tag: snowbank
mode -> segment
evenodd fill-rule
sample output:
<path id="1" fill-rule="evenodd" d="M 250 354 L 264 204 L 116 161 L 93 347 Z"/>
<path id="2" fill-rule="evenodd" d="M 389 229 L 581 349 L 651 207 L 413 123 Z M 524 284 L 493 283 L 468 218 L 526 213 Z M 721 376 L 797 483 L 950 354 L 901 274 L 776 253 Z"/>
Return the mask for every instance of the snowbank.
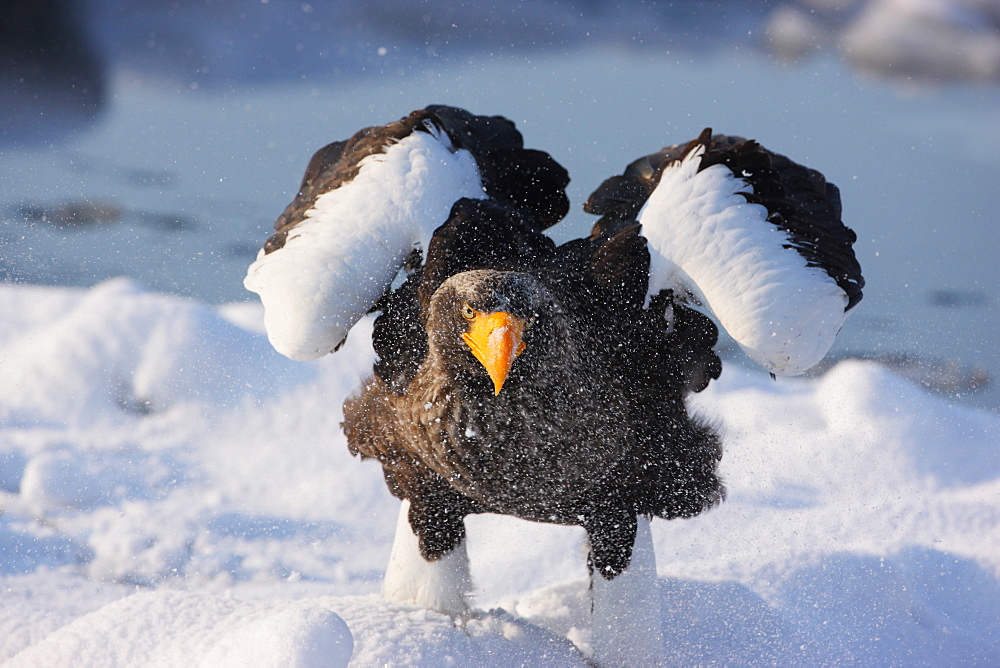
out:
<path id="1" fill-rule="evenodd" d="M 221 307 L 145 291 L 130 280 L 118 279 L 87 289 L 0 286 L 0 505 L 0 655 L 14 665 L 444 665 L 582 665 L 590 637 L 582 531 L 490 516 L 469 519 L 470 551 L 481 613 L 460 628 L 438 613 L 386 603 L 376 596 L 399 504 L 386 493 L 378 467 L 349 457 L 339 432 L 340 404 L 372 361 L 365 321 L 354 330 L 343 351 L 315 363 L 293 363 L 272 352 L 261 331 L 259 306 L 237 303 Z M 819 379 L 772 380 L 732 365 L 694 404 L 723 427 L 728 439 L 723 468 L 731 493 L 721 508 L 693 520 L 654 523 L 666 652 L 678 664 L 737 663 L 996 664 L 1000 654 L 1000 417 L 935 399 L 872 362 L 845 361 Z"/>
<path id="2" fill-rule="evenodd" d="M 779 6 L 773 10 L 766 23 L 767 46 L 774 52 L 786 58 L 797 59 L 824 48 L 835 47 L 852 66 L 862 71 L 899 81 L 948 81 L 965 80 L 994 82 L 1000 79 L 1000 3 L 995 0 L 798 0 Z"/>
<path id="3" fill-rule="evenodd" d="M 895 78 L 915 77 L 919 79 L 1000 81 L 1000 3 L 983 0 L 879 0 L 869 2 L 859 16 L 840 36 L 841 50 L 848 61 L 860 69 Z"/>

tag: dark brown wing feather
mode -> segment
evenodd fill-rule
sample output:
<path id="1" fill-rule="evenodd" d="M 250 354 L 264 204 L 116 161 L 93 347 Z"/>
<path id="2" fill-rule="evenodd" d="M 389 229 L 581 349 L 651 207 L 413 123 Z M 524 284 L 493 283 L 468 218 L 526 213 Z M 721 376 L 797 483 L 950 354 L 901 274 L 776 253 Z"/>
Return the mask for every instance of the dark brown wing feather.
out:
<path id="1" fill-rule="evenodd" d="M 490 198 L 515 208 L 528 210 L 532 215 L 523 222 L 538 230 L 545 229 L 561 220 L 569 210 L 569 200 L 564 191 L 570 180 L 567 171 L 546 152 L 523 148 L 523 139 L 513 122 L 501 116 L 477 116 L 458 108 L 432 104 L 426 110 L 449 135 L 456 146 L 470 150 L 476 157 L 486 190 Z"/>
<path id="2" fill-rule="evenodd" d="M 625 225 L 616 233 L 597 236 L 586 274 L 615 316 L 596 335 L 608 343 L 608 354 L 613 356 L 618 381 L 629 400 L 626 405 L 636 459 L 633 463 L 634 480 L 630 482 L 635 512 L 667 518 L 694 516 L 721 501 L 725 492 L 715 471 L 722 454 L 720 439 L 712 428 L 687 412 L 685 399 L 689 392 L 699 392 L 721 374 L 721 361 L 714 350 L 719 332 L 710 318 L 674 299 L 668 290 L 653 298 L 647 309 L 643 307 L 648 281 L 649 254 L 636 225 Z"/>
<path id="3" fill-rule="evenodd" d="M 605 226 L 590 238 L 568 242 L 559 248 L 561 256 L 576 258 L 577 270 L 586 276 L 573 289 L 583 294 L 590 303 L 601 303 L 603 309 L 614 316 L 606 321 L 613 330 L 600 335 L 616 337 L 624 349 L 634 349 L 638 343 L 648 354 L 648 360 L 629 357 L 622 360 L 625 375 L 656 370 L 660 377 L 683 381 L 674 391 L 675 396 L 682 396 L 684 391 L 699 392 L 721 374 L 721 362 L 714 351 L 718 336 L 718 329 L 711 319 L 666 292 L 652 299 L 648 307 L 644 306 L 648 283 L 649 257 L 645 239 L 640 235 L 638 225 L 624 221 Z"/>

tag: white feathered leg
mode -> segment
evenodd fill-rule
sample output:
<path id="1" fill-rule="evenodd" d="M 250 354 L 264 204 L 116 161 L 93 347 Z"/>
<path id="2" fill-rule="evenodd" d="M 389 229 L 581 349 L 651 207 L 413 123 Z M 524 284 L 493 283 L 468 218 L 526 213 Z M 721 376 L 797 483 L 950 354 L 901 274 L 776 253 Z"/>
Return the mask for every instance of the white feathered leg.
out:
<path id="1" fill-rule="evenodd" d="M 594 661 L 603 668 L 622 666 L 646 667 L 664 665 L 660 602 L 657 580 L 655 556 L 649 519 L 641 516 L 637 518 L 637 531 L 630 564 L 626 570 L 612 580 L 607 580 L 597 573 L 592 573 L 593 619 L 593 641 Z"/>
<path id="2" fill-rule="evenodd" d="M 464 540 L 454 549 L 436 562 L 428 562 L 420 554 L 418 537 L 413 533 L 408 520 L 409 502 L 404 500 L 401 506 L 396 532 L 383 583 L 383 596 L 389 601 L 411 603 L 447 614 L 457 619 L 468 613 L 467 598 L 471 589 L 471 581 L 468 558 Z"/>

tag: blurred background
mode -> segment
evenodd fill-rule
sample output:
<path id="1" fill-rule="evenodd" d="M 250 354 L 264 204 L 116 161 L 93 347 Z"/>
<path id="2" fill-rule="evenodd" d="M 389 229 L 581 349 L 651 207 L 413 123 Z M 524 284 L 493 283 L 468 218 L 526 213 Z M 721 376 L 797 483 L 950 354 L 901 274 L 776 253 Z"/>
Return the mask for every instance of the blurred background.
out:
<path id="1" fill-rule="evenodd" d="M 584 234 L 592 222 L 579 208 L 591 189 L 639 155 L 692 138 L 704 127 L 757 139 L 770 148 L 820 170 L 842 189 L 845 222 L 859 233 L 857 250 L 868 281 L 865 298 L 829 358 L 873 357 L 932 391 L 990 410 L 1000 410 L 1000 358 L 992 342 L 1000 326 L 997 199 L 1000 170 L 1000 0 L 790 0 L 675 2 L 611 0 L 302 2 L 298 0 L 0 0 L 0 281 L 85 287 L 117 275 L 133 276 L 149 287 L 214 303 L 248 300 L 241 278 L 275 219 L 294 194 L 311 152 L 364 126 L 388 122 L 430 103 L 447 103 L 514 119 L 529 146 L 548 151 L 571 171 L 573 211 L 552 233 L 559 241 Z"/>

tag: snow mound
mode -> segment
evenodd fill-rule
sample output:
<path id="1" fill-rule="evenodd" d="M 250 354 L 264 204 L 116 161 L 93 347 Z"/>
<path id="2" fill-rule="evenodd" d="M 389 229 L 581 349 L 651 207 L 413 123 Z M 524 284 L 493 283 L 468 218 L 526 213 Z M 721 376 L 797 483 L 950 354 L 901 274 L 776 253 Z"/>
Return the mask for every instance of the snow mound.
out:
<path id="1" fill-rule="evenodd" d="M 224 666 L 346 666 L 353 652 L 353 638 L 344 620 L 335 613 L 314 603 L 242 602 L 222 597 L 176 592 L 145 592 L 109 604 L 74 621 L 15 657 L 8 665 L 15 666 L 65 665 Z"/>
<path id="2" fill-rule="evenodd" d="M 568 640 L 499 610 L 481 613 L 458 626 L 447 616 L 424 609 L 387 603 L 376 595 L 332 600 L 329 604 L 348 622 L 355 637 L 356 648 L 352 663 L 359 666 L 379 665 L 438 666 L 508 665 L 585 666 L 585 660 Z"/>
<path id="3" fill-rule="evenodd" d="M 994 81 L 1000 79 L 1000 3 L 972 0 L 876 0 L 868 3 L 856 20 L 841 35 L 841 49 L 848 61 L 861 69 L 895 77 L 909 76 L 947 80 L 964 79 Z"/>
<path id="4" fill-rule="evenodd" d="M 458 626 L 449 617 L 423 609 L 391 605 L 377 597 L 326 597 L 303 601 L 238 601 L 228 597 L 170 591 L 137 593 L 106 605 L 71 622 L 14 657 L 8 666 L 70 665 L 217 666 L 263 667 L 268 666 L 322 667 L 392 665 L 426 666 L 455 665 L 517 665 L 584 666 L 583 658 L 569 641 L 502 611 L 482 613 Z"/>
<path id="5" fill-rule="evenodd" d="M 56 290 L 60 306 L 68 295 L 77 294 L 81 297 L 57 310 L 44 309 L 44 322 L 26 322 L 24 328 L 0 342 L 0 357 L 8 393 L 0 412 L 0 419 L 9 424 L 121 422 L 131 412 L 158 411 L 177 404 L 195 402 L 211 405 L 233 405 L 247 398 L 264 396 L 311 373 L 307 367 L 284 364 L 272 353 L 264 340 L 224 319 L 218 311 L 199 302 L 148 292 L 129 279 L 111 279 L 88 291 Z M 32 308 L 25 299 L 16 297 L 17 288 L 0 285 L 0 315 L 16 321 L 28 318 L 16 314 L 19 310 Z"/>

